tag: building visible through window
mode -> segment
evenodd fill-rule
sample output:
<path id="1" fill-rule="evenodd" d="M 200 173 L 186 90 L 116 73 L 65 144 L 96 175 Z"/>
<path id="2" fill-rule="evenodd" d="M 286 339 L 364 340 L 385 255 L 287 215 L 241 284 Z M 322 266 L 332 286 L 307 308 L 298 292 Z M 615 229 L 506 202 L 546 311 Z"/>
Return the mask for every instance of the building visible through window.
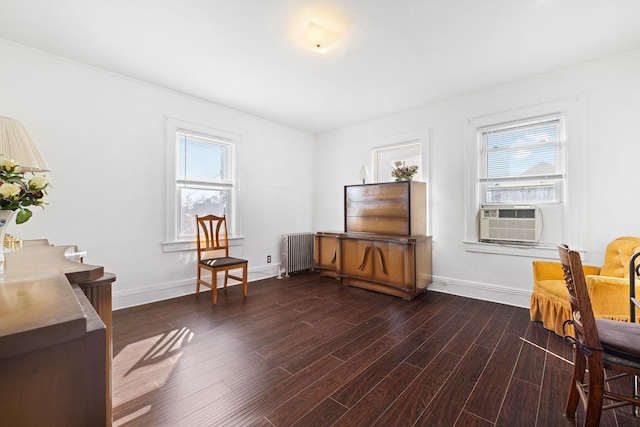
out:
<path id="1" fill-rule="evenodd" d="M 221 138 L 199 135 L 178 130 L 176 134 L 177 151 L 176 186 L 179 205 L 178 226 L 178 238 L 195 236 L 195 216 L 211 214 L 231 217 L 231 212 L 233 192 L 232 155 L 232 142 Z"/>
<path id="2" fill-rule="evenodd" d="M 482 204 L 533 204 L 562 202 L 562 181 L 564 177 L 564 130 L 562 117 L 558 116 L 546 117 L 478 129 L 481 140 L 481 151 L 479 171 L 479 181 Z"/>

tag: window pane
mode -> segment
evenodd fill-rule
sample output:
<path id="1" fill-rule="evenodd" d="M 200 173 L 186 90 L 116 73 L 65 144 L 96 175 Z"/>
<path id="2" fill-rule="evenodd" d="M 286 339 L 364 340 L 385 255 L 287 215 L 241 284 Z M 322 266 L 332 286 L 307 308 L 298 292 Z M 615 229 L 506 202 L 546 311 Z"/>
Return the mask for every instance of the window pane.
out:
<path id="1" fill-rule="evenodd" d="M 558 128 L 558 121 L 552 121 L 531 125 L 515 126 L 485 132 L 485 147 L 487 155 L 487 179 L 514 177 L 549 175 L 558 173 L 559 160 L 557 156 Z"/>
<path id="2" fill-rule="evenodd" d="M 418 143 L 405 144 L 396 146 L 377 149 L 373 149 L 374 165 L 374 176 L 375 182 L 387 182 L 395 180 L 391 174 L 392 170 L 396 167 L 394 162 L 401 161 L 407 166 L 418 165 L 418 172 L 413 179 L 422 180 L 421 145 L 418 141 Z"/>
<path id="3" fill-rule="evenodd" d="M 494 131 L 488 132 L 487 139 L 487 149 L 507 148 L 529 144 L 535 144 L 547 142 L 553 142 L 557 141 L 557 134 L 556 129 L 558 123 L 554 122 L 531 126 L 517 127 L 504 130 Z"/>
<path id="4" fill-rule="evenodd" d="M 563 177 L 563 155 L 562 151 L 564 135 L 561 118 L 550 116 L 545 118 L 529 119 L 518 122 L 493 126 L 482 130 L 482 164 L 479 180 L 483 187 L 484 198 L 483 203 L 522 204 L 559 202 L 561 198 L 560 189 Z"/>
<path id="5" fill-rule="evenodd" d="M 548 184 L 532 186 L 511 186 L 489 185 L 485 192 L 486 204 L 506 204 L 539 203 L 548 203 L 557 201 L 556 186 L 553 182 Z"/>
<path id="6" fill-rule="evenodd" d="M 195 215 L 203 216 L 211 214 L 219 216 L 222 216 L 228 213 L 230 191 L 226 190 L 215 190 L 180 187 L 179 190 L 181 203 L 180 212 L 180 236 L 193 236 L 196 234 Z"/>
<path id="7" fill-rule="evenodd" d="M 230 181 L 231 172 L 229 165 L 230 156 L 229 149 L 229 144 L 222 142 L 218 142 L 188 134 L 182 133 L 178 133 L 177 137 L 178 141 L 178 179 L 214 182 L 219 182 Z"/>
<path id="8" fill-rule="evenodd" d="M 558 172 L 556 166 L 558 163 L 556 154 L 557 150 L 555 145 L 542 145 L 540 146 L 530 146 L 526 148 L 518 149 L 513 149 L 489 152 L 487 155 L 487 179 L 531 176 L 552 175 Z"/>

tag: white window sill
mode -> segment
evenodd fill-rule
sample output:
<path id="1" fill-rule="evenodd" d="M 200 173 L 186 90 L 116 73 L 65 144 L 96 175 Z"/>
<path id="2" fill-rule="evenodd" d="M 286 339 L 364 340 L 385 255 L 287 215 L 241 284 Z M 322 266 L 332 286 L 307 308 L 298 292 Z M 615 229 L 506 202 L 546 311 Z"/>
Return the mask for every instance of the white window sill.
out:
<path id="1" fill-rule="evenodd" d="M 527 245 L 505 244 L 470 241 L 463 241 L 465 251 L 472 252 L 526 257 L 533 258 L 553 259 L 558 260 L 559 258 L 557 245 L 546 244 L 534 245 Z M 578 250 L 581 254 L 583 258 L 586 252 L 583 250 Z"/>
<path id="2" fill-rule="evenodd" d="M 197 246 L 196 244 L 196 240 L 188 241 L 180 241 L 162 242 L 163 253 L 173 252 L 188 251 L 196 250 Z M 244 237 L 236 237 L 232 238 L 229 238 L 229 246 L 241 246 L 244 241 Z"/>

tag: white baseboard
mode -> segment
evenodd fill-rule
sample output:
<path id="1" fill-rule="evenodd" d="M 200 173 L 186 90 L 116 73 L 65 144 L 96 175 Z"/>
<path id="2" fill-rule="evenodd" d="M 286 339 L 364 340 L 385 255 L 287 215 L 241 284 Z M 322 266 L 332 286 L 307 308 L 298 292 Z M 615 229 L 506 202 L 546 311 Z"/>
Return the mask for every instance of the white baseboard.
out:
<path id="1" fill-rule="evenodd" d="M 114 290 L 112 297 L 113 310 L 116 310 L 182 296 L 195 293 L 196 276 L 187 279 L 139 288 L 124 290 Z M 249 268 L 248 275 L 248 281 L 251 282 L 277 276 L 280 268 L 279 264 Z M 229 286 L 234 286 L 240 283 L 230 281 Z"/>
<path id="2" fill-rule="evenodd" d="M 531 291 L 478 282 L 468 281 L 438 276 L 433 276 L 433 282 L 428 288 L 429 290 L 505 304 L 529 309 Z M 115 310 L 187 295 L 195 293 L 195 276 L 188 279 L 135 289 L 113 291 L 113 309 Z M 280 264 L 273 265 L 261 266 L 249 269 L 249 282 L 278 276 Z"/>
<path id="3" fill-rule="evenodd" d="M 475 282 L 438 276 L 433 276 L 433 283 L 427 288 L 431 291 L 436 291 L 466 297 L 505 304 L 529 309 L 530 305 L 531 291 L 478 282 Z"/>

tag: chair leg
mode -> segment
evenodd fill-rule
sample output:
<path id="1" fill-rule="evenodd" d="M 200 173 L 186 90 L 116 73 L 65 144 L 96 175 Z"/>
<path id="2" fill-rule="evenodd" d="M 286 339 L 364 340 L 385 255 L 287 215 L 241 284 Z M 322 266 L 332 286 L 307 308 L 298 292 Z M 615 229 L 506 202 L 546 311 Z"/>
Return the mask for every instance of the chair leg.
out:
<path id="1" fill-rule="evenodd" d="M 212 274 L 212 304 L 216 306 L 217 300 L 217 271 L 213 269 Z"/>
<path id="2" fill-rule="evenodd" d="M 596 427 L 600 425 L 600 421 L 603 403 L 604 385 L 604 367 L 601 358 L 589 357 L 588 359 L 589 375 L 589 386 L 588 401 L 586 410 L 584 426 L 587 427 Z"/>
<path id="3" fill-rule="evenodd" d="M 633 375 L 632 378 L 632 396 L 637 399 L 640 397 L 638 385 L 639 376 L 637 375 Z M 636 405 L 632 405 L 632 416 L 636 416 L 640 415 L 639 410 L 640 407 Z"/>
<path id="4" fill-rule="evenodd" d="M 247 297 L 248 293 L 248 280 L 247 264 L 244 264 L 243 269 L 243 279 L 242 283 L 243 289 L 243 296 L 246 297 Z"/>
<path id="5" fill-rule="evenodd" d="M 585 358 L 580 351 L 578 347 L 574 345 L 574 367 L 568 396 L 566 406 L 565 413 L 568 417 L 573 418 L 575 417 L 577 406 L 580 401 L 580 394 L 578 390 L 579 384 L 584 383 L 585 369 Z"/>
<path id="6" fill-rule="evenodd" d="M 197 270 L 197 274 L 196 291 L 196 295 L 199 295 L 200 286 L 201 276 L 201 269 L 199 265 L 198 264 Z"/>
<path id="7" fill-rule="evenodd" d="M 225 270 L 224 273 L 225 273 L 224 278 L 224 286 L 225 290 L 227 288 L 228 276 L 229 275 L 228 270 Z"/>

